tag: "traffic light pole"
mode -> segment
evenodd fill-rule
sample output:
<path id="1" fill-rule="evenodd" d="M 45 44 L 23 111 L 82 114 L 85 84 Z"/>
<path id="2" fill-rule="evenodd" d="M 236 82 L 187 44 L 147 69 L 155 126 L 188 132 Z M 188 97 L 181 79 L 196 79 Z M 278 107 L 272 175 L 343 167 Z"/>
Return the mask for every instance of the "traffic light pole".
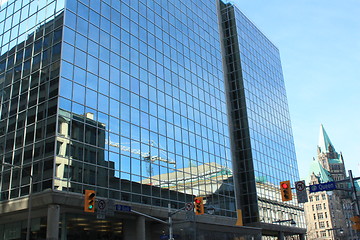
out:
<path id="1" fill-rule="evenodd" d="M 172 216 L 185 209 L 185 207 L 184 207 L 173 212 L 171 212 L 171 205 L 169 202 L 168 207 L 168 221 L 165 221 L 160 219 L 143 213 L 133 210 L 131 210 L 131 212 L 157 221 L 168 225 L 169 227 L 169 240 L 174 240 L 173 233 L 173 225 Z"/>
<path id="2" fill-rule="evenodd" d="M 172 204 L 168 203 L 168 213 L 169 217 L 168 215 L 169 220 L 168 218 L 169 230 L 169 240 L 173 240 L 174 239 L 173 236 L 173 231 L 172 216 L 171 209 L 171 205 Z"/>
<path id="3" fill-rule="evenodd" d="M 172 216 L 185 209 L 185 207 L 179 209 L 173 212 L 171 212 L 171 205 L 172 204 L 168 203 L 168 217 L 169 233 L 169 240 L 174 240 L 173 233 L 173 225 Z"/>
<path id="4" fill-rule="evenodd" d="M 354 206 L 355 204 L 355 213 L 358 217 L 360 215 L 359 210 L 360 210 L 359 205 L 358 199 L 357 197 L 357 193 L 354 180 L 352 173 L 352 171 L 350 170 L 348 171 L 349 175 L 349 178 L 352 190 L 352 200 L 355 202 Z"/>
<path id="5" fill-rule="evenodd" d="M 336 190 L 340 190 L 344 191 L 351 192 L 351 200 L 353 201 L 354 209 L 354 216 L 350 219 L 353 223 L 354 221 L 353 229 L 358 231 L 357 235 L 360 235 L 360 209 L 359 202 L 357 194 L 356 186 L 355 185 L 355 181 L 360 180 L 360 177 L 358 177 L 354 178 L 352 174 L 352 170 L 348 170 L 349 178 L 343 179 L 345 180 L 340 180 L 332 182 L 335 185 L 334 188 L 328 189 L 321 189 L 314 191 L 312 192 L 325 191 Z M 351 187 L 350 189 L 345 187 L 344 189 L 343 187 L 339 188 L 335 187 L 337 183 L 350 183 Z M 312 186 L 317 186 L 315 185 L 304 186 L 309 188 L 311 189 Z M 281 184 L 283 183 L 282 181 Z"/>

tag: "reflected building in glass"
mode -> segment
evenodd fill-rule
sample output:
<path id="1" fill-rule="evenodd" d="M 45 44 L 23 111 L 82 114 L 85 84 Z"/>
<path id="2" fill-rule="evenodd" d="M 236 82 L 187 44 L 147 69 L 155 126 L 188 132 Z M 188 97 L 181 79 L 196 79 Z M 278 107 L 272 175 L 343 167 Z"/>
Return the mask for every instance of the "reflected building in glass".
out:
<path id="1" fill-rule="evenodd" d="M 250 224 L 260 221 L 261 212 L 276 205 L 287 216 L 300 218 L 299 208 L 285 206 L 281 202 L 276 182 L 288 176 L 292 181 L 298 176 L 280 62 L 276 48 L 258 32 L 236 48 L 228 42 L 227 31 L 236 25 L 239 30 L 249 27 L 239 10 L 235 22 L 225 17 L 234 7 L 218 1 L 112 0 L 93 1 L 87 0 L 11 0 L 0 3 L 0 81 L 1 111 L 0 115 L 1 203 L 0 213 L 7 217 L 0 220 L 0 236 L 6 239 L 25 239 L 29 194 L 32 199 L 31 238 L 90 239 L 154 239 L 167 235 L 169 230 L 167 224 L 158 224 L 134 213 L 117 211 L 115 206 L 126 205 L 137 211 L 166 221 L 168 208 L 180 209 L 197 196 L 204 197 L 205 209 L 213 209 L 213 215 L 197 216 L 195 226 L 194 218 L 182 212 L 174 216 L 175 221 L 187 218 L 187 222 L 174 226 L 175 235 L 184 239 L 223 239 L 227 237 L 261 238 L 261 228 Z M 110 210 L 89 214 L 82 211 L 84 189 L 96 190 L 96 199 L 109 201 Z M 248 112 L 237 119 L 234 102 Z M 252 58 L 259 58 L 258 62 L 268 62 L 269 66 L 249 64 Z M 234 226 L 237 217 L 243 220 L 247 227 Z M 231 77 L 234 72 L 241 74 L 243 81 Z M 291 166 L 290 176 L 285 174 L 287 168 L 282 163 Z M 240 91 L 240 83 L 250 85 L 243 88 L 245 95 Z M 230 39 L 241 39 L 240 31 Z M 251 47 L 260 51 L 257 55 L 248 55 L 254 51 Z M 226 52 L 231 46 L 239 52 Z M 242 62 L 230 62 L 241 56 Z M 268 66 L 272 71 L 258 71 Z M 247 125 L 239 127 L 244 117 Z M 266 120 L 267 116 L 273 116 L 273 122 Z M 242 209 L 243 215 L 239 217 L 237 209 Z M 265 44 L 253 46 L 258 40 Z M 246 136 L 238 138 L 243 131 Z"/>

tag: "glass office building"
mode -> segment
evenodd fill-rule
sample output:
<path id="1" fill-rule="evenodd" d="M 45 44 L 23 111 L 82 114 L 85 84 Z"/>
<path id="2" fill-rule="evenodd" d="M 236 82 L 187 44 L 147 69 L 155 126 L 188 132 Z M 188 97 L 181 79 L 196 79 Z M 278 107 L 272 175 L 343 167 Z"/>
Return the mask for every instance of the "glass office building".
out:
<path id="1" fill-rule="evenodd" d="M 280 63 L 276 48 L 262 38 L 269 50 L 262 46 L 257 56 L 247 54 L 251 45 L 245 44 L 242 68 L 249 65 L 249 71 L 242 71 L 249 85 L 259 81 L 247 97 L 246 107 L 251 143 L 252 157 L 243 159 L 231 151 L 230 128 L 238 119 L 229 119 L 228 102 L 230 88 L 225 87 L 229 74 L 224 73 L 223 50 L 227 46 L 219 24 L 220 2 L 209 0 L 137 0 L 104 0 L 100 1 L 80 0 L 10 0 L 1 2 L 0 13 L 0 157 L 1 163 L 0 204 L 20 202 L 29 195 L 40 201 L 33 201 L 32 238 L 41 238 L 50 230 L 41 204 L 49 193 L 65 199 L 46 203 L 50 206 L 60 206 L 57 211 L 61 230 L 56 234 L 63 239 L 84 238 L 86 234 L 99 239 L 106 228 L 117 229 L 106 236 L 121 239 L 134 239 L 134 225 L 126 214 L 114 212 L 104 222 L 106 227 L 88 227 L 91 221 L 96 222 L 96 215 L 80 213 L 82 196 L 85 189 L 95 190 L 98 199 L 110 199 L 118 203 L 131 205 L 138 210 L 163 218 L 169 203 L 172 209 L 179 209 L 196 196 L 203 197 L 206 208 L 214 209 L 213 221 L 230 222 L 237 216 L 237 208 L 243 209 L 245 223 L 254 221 L 256 216 L 253 199 L 260 193 L 253 189 L 256 179 L 263 179 L 264 191 L 258 197 L 279 200 L 273 184 L 268 192 L 269 181 L 274 184 L 286 176 L 283 162 L 292 166 L 291 181 L 297 177 L 297 172 Z M 0 221 L 0 233 L 7 239 L 22 239 L 25 231 L 25 218 L 20 217 L 18 222 Z M 267 73 L 256 70 L 246 58 L 257 58 L 270 53 L 272 78 L 262 82 L 258 75 Z M 228 235 L 253 237 L 258 230 L 249 228 Z M 263 170 L 262 162 L 270 166 L 266 169 L 280 169 L 283 175 Z M 241 170 L 241 165 L 253 161 L 254 169 Z M 266 114 L 276 117 L 273 124 L 263 120 Z M 178 234 L 185 239 L 193 239 L 192 232 L 189 236 L 179 230 Z M 206 238 L 208 233 L 199 229 L 193 232 Z M 20 208 L 12 211 L 23 213 L 29 208 Z M 80 216 L 86 218 L 88 223 L 79 223 Z M 220 235 L 213 234 L 211 239 L 222 239 Z M 113 226 L 120 218 L 122 226 Z M 165 231 L 159 226 L 154 232 Z M 265 129 L 274 132 L 275 139 Z M 11 210 L 0 213 L 11 215 Z M 264 156 L 263 146 L 269 155 Z M 266 95 L 269 90 L 277 93 Z M 241 182 L 244 175 L 247 183 Z M 271 107 L 264 107 L 271 101 Z M 201 217 L 196 221 L 204 222 Z M 11 232 L 16 236 L 8 237 Z"/>
<path id="2" fill-rule="evenodd" d="M 290 180 L 292 184 L 299 179 L 298 169 L 293 138 L 279 51 L 240 10 L 231 4 L 223 3 L 221 11 L 223 31 L 224 51 L 227 69 L 226 74 L 228 85 L 231 112 L 234 156 L 235 156 L 239 198 L 238 203 L 243 212 L 243 218 L 245 222 L 250 223 L 260 222 L 267 223 L 272 223 L 279 220 L 293 219 L 299 227 L 305 227 L 303 209 L 298 206 L 296 198 L 286 204 L 282 203 L 278 188 L 280 181 Z"/>

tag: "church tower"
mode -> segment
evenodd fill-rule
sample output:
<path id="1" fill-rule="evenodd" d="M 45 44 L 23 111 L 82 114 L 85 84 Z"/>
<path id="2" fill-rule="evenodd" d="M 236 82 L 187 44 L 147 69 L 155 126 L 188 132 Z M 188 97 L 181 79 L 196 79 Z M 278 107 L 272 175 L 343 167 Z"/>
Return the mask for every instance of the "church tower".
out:
<path id="1" fill-rule="evenodd" d="M 318 160 L 324 169 L 326 169 L 331 175 L 334 181 L 337 181 L 342 180 L 346 178 L 346 172 L 344 162 L 344 160 L 341 151 L 340 153 L 336 152 L 335 148 L 330 139 L 324 128 L 324 127 L 321 123 L 318 145 Z"/>
<path id="2" fill-rule="evenodd" d="M 307 233 L 308 239 L 341 240 L 349 239 L 354 239 L 356 233 L 351 228 L 351 224 L 349 218 L 353 215 L 351 201 L 347 191 L 341 190 L 347 188 L 346 183 L 339 183 L 336 190 L 329 192 L 322 191 L 313 193 L 309 193 L 309 202 L 304 204 L 305 215 L 307 224 Z M 341 152 L 337 152 L 322 124 L 321 124 L 318 144 L 317 149 L 317 159 L 314 158 L 310 166 L 310 175 L 307 184 L 311 185 L 316 184 L 343 180 L 347 178 L 346 173 L 343 156 Z"/>

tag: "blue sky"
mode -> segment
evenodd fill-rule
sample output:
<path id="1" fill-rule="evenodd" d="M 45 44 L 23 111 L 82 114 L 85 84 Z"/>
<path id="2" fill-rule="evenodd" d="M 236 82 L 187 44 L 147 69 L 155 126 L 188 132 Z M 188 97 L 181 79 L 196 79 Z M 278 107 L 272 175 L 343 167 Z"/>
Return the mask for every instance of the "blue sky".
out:
<path id="1" fill-rule="evenodd" d="M 241 10 L 279 49 L 281 57 L 291 116 L 296 150 L 301 179 L 305 179 L 309 173 L 309 166 L 313 158 L 317 155 L 316 149 L 321 124 L 323 124 L 336 150 L 343 153 L 346 169 L 352 170 L 355 177 L 360 176 L 359 164 L 360 134 L 360 17 L 360 1 L 356 0 L 339 1 L 335 0 L 304 0 L 296 1 L 274 0 L 269 1 L 259 0 L 234 0 L 234 2 Z"/>

